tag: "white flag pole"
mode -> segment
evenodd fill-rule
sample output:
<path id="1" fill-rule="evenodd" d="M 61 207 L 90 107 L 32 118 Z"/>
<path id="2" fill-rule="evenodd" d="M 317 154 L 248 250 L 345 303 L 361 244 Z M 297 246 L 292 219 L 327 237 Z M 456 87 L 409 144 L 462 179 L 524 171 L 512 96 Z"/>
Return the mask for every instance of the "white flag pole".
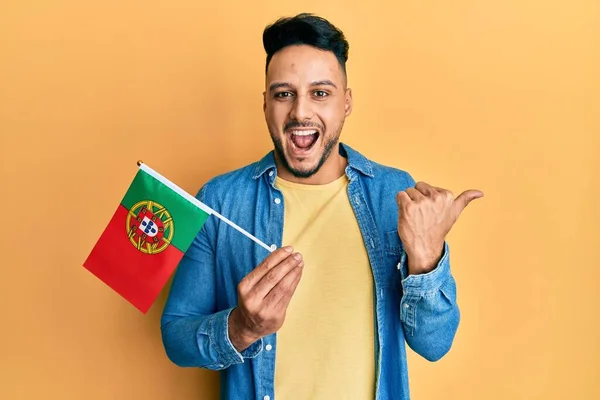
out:
<path id="1" fill-rule="evenodd" d="M 213 215 L 232 227 L 249 238 L 268 251 L 271 252 L 275 249 L 270 247 L 248 232 L 234 223 L 186 192 L 169 180 L 145 164 L 141 160 L 136 163 L 140 169 L 152 176 L 171 189 L 202 210 L 211 215 Z"/>

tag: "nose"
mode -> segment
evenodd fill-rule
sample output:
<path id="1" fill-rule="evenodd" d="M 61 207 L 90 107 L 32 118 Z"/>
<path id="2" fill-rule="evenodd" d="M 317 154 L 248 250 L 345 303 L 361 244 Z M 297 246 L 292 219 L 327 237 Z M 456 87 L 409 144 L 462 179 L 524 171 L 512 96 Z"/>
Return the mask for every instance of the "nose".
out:
<path id="1" fill-rule="evenodd" d="M 292 107 L 290 111 L 290 119 L 298 121 L 302 121 L 309 120 L 313 117 L 313 113 L 312 106 L 310 100 L 304 96 L 298 95 L 294 100 Z"/>

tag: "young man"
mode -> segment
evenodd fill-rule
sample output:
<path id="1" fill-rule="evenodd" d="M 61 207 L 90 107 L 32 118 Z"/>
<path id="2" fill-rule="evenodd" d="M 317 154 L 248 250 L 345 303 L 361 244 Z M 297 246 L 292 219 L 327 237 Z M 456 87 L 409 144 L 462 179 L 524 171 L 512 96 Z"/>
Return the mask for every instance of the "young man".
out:
<path id="1" fill-rule="evenodd" d="M 275 149 L 258 162 L 214 178 L 201 187 L 199 199 L 274 246 L 271 254 L 215 218 L 208 220 L 179 265 L 162 318 L 163 343 L 170 359 L 178 365 L 220 370 L 222 399 L 409 399 L 405 343 L 428 360 L 437 360 L 450 350 L 459 322 L 455 282 L 450 270 L 449 250 L 444 238 L 466 205 L 483 194 L 472 189 L 455 198 L 449 191 L 420 182 L 416 184 L 407 172 L 377 164 L 338 140 L 345 120 L 352 110 L 352 92 L 347 86 L 345 64 L 348 57 L 348 44 L 342 32 L 322 18 L 305 14 L 280 20 L 265 29 L 262 40 L 267 54 L 264 114 Z"/>

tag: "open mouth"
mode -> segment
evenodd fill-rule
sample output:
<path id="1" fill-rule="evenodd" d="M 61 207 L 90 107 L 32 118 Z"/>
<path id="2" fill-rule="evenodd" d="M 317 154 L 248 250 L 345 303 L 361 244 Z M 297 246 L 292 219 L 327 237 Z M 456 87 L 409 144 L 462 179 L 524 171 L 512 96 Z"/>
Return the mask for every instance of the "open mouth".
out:
<path id="1" fill-rule="evenodd" d="M 287 132 L 294 151 L 301 153 L 307 152 L 311 150 L 317 141 L 319 137 L 319 131 L 312 129 L 314 130 L 291 130 Z"/>

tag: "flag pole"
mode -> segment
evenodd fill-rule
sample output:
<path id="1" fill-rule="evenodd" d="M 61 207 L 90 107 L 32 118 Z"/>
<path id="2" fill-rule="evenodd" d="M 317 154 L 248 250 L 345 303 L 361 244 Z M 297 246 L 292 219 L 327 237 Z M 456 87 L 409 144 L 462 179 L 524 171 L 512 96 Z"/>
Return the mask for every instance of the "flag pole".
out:
<path id="1" fill-rule="evenodd" d="M 194 205 L 211 215 L 213 215 L 232 227 L 268 251 L 271 252 L 275 249 L 268 246 L 263 242 L 248 232 L 203 203 L 197 199 L 151 168 L 144 164 L 142 160 L 138 160 L 137 164 L 140 169 L 152 176 L 176 192 Z"/>

